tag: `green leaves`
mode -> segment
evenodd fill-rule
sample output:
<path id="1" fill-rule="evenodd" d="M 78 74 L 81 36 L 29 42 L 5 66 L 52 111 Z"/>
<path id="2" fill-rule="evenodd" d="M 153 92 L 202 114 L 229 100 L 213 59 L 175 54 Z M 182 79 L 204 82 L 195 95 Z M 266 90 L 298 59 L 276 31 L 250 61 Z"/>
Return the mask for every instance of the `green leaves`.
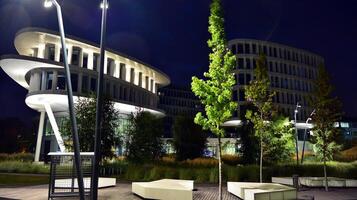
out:
<path id="1" fill-rule="evenodd" d="M 341 104 L 337 98 L 332 96 L 333 87 L 330 83 L 330 78 L 324 66 L 320 65 L 318 69 L 318 75 L 316 80 L 314 83 L 314 90 L 311 103 L 316 112 L 314 116 L 312 117 L 314 125 L 313 132 L 315 141 L 314 148 L 318 153 L 321 160 L 328 160 L 332 159 L 333 154 L 340 149 L 340 146 L 336 144 L 336 140 L 339 134 L 338 129 L 334 127 L 334 123 L 340 120 L 341 114 Z"/>
<path id="2" fill-rule="evenodd" d="M 232 101 L 232 88 L 235 84 L 235 81 L 233 71 L 236 64 L 236 56 L 232 54 L 227 47 L 224 29 L 224 21 L 223 14 L 220 3 L 220 0 L 213 0 L 211 6 L 211 14 L 209 18 L 209 26 L 208 30 L 211 35 L 211 39 L 208 41 L 208 45 L 212 50 L 209 56 L 210 65 L 209 66 L 209 71 L 204 73 L 206 80 L 195 77 L 192 78 L 191 88 L 193 92 L 200 100 L 205 107 L 205 114 L 199 113 L 196 116 L 194 122 L 202 126 L 204 130 L 209 130 L 219 136 L 223 136 L 224 131 L 220 126 L 231 117 L 233 112 L 237 107 L 237 103 Z"/>

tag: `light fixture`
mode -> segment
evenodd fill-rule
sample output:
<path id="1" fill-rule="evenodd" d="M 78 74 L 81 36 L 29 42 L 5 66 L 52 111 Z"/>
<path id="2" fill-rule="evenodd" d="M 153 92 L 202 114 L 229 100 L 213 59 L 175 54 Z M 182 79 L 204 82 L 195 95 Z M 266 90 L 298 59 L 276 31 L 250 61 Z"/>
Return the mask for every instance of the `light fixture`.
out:
<path id="1" fill-rule="evenodd" d="M 45 8 L 49 8 L 52 7 L 53 4 L 51 0 L 45 0 L 44 2 L 44 6 Z"/>
<path id="2" fill-rule="evenodd" d="M 100 5 L 100 8 L 103 9 L 104 8 L 103 1 Z M 110 8 L 109 7 L 109 3 L 106 4 L 106 9 Z"/>

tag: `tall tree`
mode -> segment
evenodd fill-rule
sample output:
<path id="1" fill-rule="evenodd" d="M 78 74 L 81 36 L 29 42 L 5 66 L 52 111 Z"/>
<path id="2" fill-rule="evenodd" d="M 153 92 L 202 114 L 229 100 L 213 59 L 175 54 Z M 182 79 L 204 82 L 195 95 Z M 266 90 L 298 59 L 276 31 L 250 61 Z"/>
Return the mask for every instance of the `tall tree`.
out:
<path id="1" fill-rule="evenodd" d="M 84 152 L 92 152 L 94 149 L 94 134 L 95 130 L 96 110 L 96 99 L 94 95 L 90 95 L 88 98 L 79 98 L 79 99 L 75 106 L 75 109 L 78 126 L 78 135 L 81 142 L 80 150 Z M 112 158 L 114 155 L 113 148 L 118 140 L 116 129 L 118 121 L 119 112 L 114 108 L 114 103 L 106 96 L 103 101 L 103 107 L 102 118 L 103 120 L 101 129 L 102 129 L 101 139 L 102 143 L 101 152 L 102 158 Z M 71 138 L 70 132 L 71 128 L 70 119 L 64 121 L 64 125 L 62 128 L 61 132 L 66 138 Z M 72 147 L 72 142 L 70 139 L 64 142 L 69 149 L 73 148 Z"/>
<path id="2" fill-rule="evenodd" d="M 182 116 L 176 116 L 173 127 L 173 142 L 176 152 L 176 159 L 182 161 L 180 160 L 193 159 L 202 156 L 205 148 L 206 147 L 207 137 L 205 133 L 200 126 L 194 123 L 193 118 Z"/>
<path id="3" fill-rule="evenodd" d="M 257 65 L 254 71 L 255 79 L 251 81 L 249 85 L 246 86 L 245 91 L 245 96 L 246 100 L 252 103 L 256 107 L 256 111 L 247 110 L 246 114 L 246 118 L 254 124 L 255 134 L 258 138 L 260 142 L 260 182 L 262 182 L 263 153 L 265 142 L 270 135 L 270 124 L 272 112 L 273 105 L 272 104 L 272 97 L 276 94 L 269 91 L 270 84 L 266 62 L 266 58 L 265 55 L 260 55 L 257 61 Z"/>
<path id="4" fill-rule="evenodd" d="M 332 93 L 333 91 L 333 87 L 330 83 L 330 79 L 329 75 L 327 71 L 323 65 L 319 65 L 317 77 L 314 83 L 314 89 L 311 101 L 312 106 L 315 110 L 315 115 L 312 116 L 313 121 L 314 125 L 313 132 L 313 136 L 315 140 L 314 146 L 317 151 L 320 158 L 323 162 L 324 166 L 324 175 L 326 183 L 325 186 L 325 190 L 328 191 L 327 171 L 326 166 L 326 162 L 331 159 L 332 159 L 333 153 L 337 151 L 340 147 L 336 142 L 337 137 L 339 133 L 337 128 L 333 125 L 340 120 L 342 114 L 341 111 L 341 104 L 337 97 L 333 97 Z"/>
<path id="5" fill-rule="evenodd" d="M 194 122 L 202 126 L 204 130 L 209 130 L 218 137 L 219 182 L 219 199 L 222 199 L 222 178 L 221 145 L 221 139 L 224 135 L 224 129 L 220 126 L 231 117 L 233 112 L 237 107 L 237 103 L 232 100 L 232 88 L 235 83 L 233 71 L 236 64 L 236 56 L 227 48 L 227 42 L 225 37 L 223 12 L 220 0 L 213 0 L 210 7 L 209 26 L 208 30 L 212 37 L 208 41 L 208 45 L 212 51 L 209 56 L 210 65 L 209 66 L 209 71 L 204 73 L 205 80 L 193 76 L 191 86 L 193 92 L 200 100 L 205 109 L 205 114 L 197 113 Z"/>

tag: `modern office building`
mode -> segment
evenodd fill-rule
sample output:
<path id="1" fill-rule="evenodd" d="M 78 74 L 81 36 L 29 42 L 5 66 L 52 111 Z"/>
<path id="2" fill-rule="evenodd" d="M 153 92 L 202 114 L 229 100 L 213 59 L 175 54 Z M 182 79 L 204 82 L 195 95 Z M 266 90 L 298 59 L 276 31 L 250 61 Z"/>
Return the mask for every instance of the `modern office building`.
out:
<path id="1" fill-rule="evenodd" d="M 304 123 L 314 109 L 308 106 L 308 97 L 311 93 L 313 88 L 313 82 L 317 75 L 317 66 L 324 63 L 324 59 L 318 55 L 308 51 L 272 42 L 249 39 L 235 39 L 230 41 L 229 42 L 229 46 L 233 53 L 237 55 L 237 66 L 235 70 L 235 74 L 237 83 L 233 90 L 233 98 L 239 103 L 240 107 L 235 115 L 235 117 L 241 118 L 245 113 L 247 102 L 244 96 L 244 86 L 248 84 L 253 78 L 255 65 L 260 53 L 264 53 L 266 56 L 271 86 L 271 90 L 275 91 L 276 95 L 273 100 L 274 104 L 284 113 L 292 119 L 294 119 L 294 111 L 298 101 L 301 106 L 297 115 L 297 120 Z"/>
<path id="2" fill-rule="evenodd" d="M 68 116 L 68 109 L 66 91 L 66 85 L 63 64 L 63 58 L 60 41 L 60 35 L 56 32 L 39 28 L 28 28 L 20 30 L 16 35 L 14 42 L 15 47 L 19 55 L 5 55 L 1 57 L 0 64 L 1 68 L 16 82 L 28 90 L 25 101 L 28 106 L 36 111 L 40 112 L 40 118 L 38 132 L 35 160 L 37 161 L 50 151 L 58 151 L 58 145 L 55 137 L 61 134 L 59 132 L 64 117 Z M 128 114 L 135 112 L 139 109 L 150 112 L 156 115 L 164 115 L 164 112 L 158 109 L 158 88 L 170 84 L 170 80 L 168 76 L 159 70 L 143 62 L 131 57 L 110 49 L 106 49 L 105 58 L 104 79 L 105 77 L 104 92 L 112 97 L 120 113 L 121 123 L 125 123 Z M 66 43 L 67 47 L 68 59 L 71 71 L 71 77 L 75 102 L 80 97 L 85 98 L 89 92 L 95 92 L 97 85 L 97 77 L 99 69 L 99 56 L 100 50 L 98 45 L 88 41 L 75 37 L 67 35 Z"/>

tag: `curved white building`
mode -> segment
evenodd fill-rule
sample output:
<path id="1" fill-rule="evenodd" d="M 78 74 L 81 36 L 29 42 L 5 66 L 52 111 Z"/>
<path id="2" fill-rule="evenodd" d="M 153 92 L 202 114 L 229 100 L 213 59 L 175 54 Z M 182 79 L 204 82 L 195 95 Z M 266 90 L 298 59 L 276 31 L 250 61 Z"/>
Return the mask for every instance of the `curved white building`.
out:
<path id="1" fill-rule="evenodd" d="M 26 28 L 21 30 L 17 33 L 14 41 L 15 47 L 19 55 L 5 55 L 0 57 L 0 66 L 13 80 L 29 91 L 24 102 L 31 108 L 41 113 L 36 150 L 36 160 L 38 161 L 40 154 L 44 155 L 49 151 L 56 151 L 58 147 L 53 135 L 56 134 L 56 126 L 61 125 L 61 118 L 66 117 L 68 113 L 65 78 L 61 50 L 60 37 L 58 33 L 53 31 L 40 28 Z M 158 100 L 157 89 L 170 83 L 169 77 L 159 70 L 147 64 L 136 59 L 110 49 L 105 50 L 104 87 L 104 92 L 111 97 L 122 116 L 135 112 L 138 108 L 144 110 L 151 112 L 157 115 L 164 115 L 164 112 L 157 108 Z M 97 83 L 97 77 L 99 69 L 99 56 L 100 50 L 98 45 L 72 36 L 67 35 L 66 40 L 68 56 L 68 61 L 70 65 L 72 85 L 75 101 L 80 97 L 85 97 L 88 93 L 96 91 Z M 56 119 L 51 121 L 52 113 Z M 49 109 L 45 109 L 45 105 L 49 105 Z"/>

